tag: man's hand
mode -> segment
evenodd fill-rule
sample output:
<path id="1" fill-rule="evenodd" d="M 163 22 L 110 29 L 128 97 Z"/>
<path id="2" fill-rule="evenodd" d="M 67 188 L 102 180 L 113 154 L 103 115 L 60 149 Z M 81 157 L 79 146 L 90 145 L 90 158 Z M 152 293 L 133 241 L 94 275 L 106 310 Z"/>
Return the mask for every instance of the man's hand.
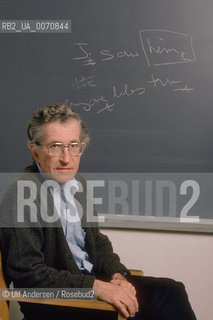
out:
<path id="1" fill-rule="evenodd" d="M 120 286 L 125 287 L 132 292 L 132 295 L 133 293 L 135 297 L 136 295 L 136 290 L 134 286 L 121 274 L 120 273 L 116 273 L 112 276 L 112 280 L 110 282 L 116 285 Z"/>
<path id="2" fill-rule="evenodd" d="M 94 283 L 93 288 L 97 290 L 97 295 L 98 299 L 109 303 L 113 305 L 126 317 L 133 317 L 138 310 L 138 303 L 137 299 L 135 295 L 135 288 L 124 278 L 126 280 L 117 279 L 111 280 L 111 283 L 98 280 L 95 280 Z"/>
<path id="3" fill-rule="evenodd" d="M 112 280 L 120 279 L 121 280 L 126 280 L 127 282 L 127 279 L 120 273 L 114 273 L 112 276 Z"/>

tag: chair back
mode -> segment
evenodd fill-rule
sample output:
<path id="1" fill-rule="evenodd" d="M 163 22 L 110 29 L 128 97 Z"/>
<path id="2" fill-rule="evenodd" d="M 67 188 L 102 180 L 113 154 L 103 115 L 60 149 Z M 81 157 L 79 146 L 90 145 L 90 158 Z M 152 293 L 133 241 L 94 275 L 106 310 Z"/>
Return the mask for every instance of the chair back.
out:
<path id="1" fill-rule="evenodd" d="M 0 300 L 0 320 L 9 320 L 9 306 L 8 302 L 4 300 Z M 0 288 L 7 288 L 6 283 L 4 277 L 2 265 L 2 261 L 1 250 L 0 252 Z"/>

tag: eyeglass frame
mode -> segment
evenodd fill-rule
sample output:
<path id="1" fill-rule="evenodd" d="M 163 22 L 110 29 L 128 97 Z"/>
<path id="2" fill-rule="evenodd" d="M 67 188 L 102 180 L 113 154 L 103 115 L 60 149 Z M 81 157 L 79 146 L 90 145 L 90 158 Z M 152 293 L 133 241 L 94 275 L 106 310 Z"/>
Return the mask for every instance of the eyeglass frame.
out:
<path id="1" fill-rule="evenodd" d="M 35 142 L 35 143 L 37 146 L 46 147 L 48 151 L 48 154 L 53 157 L 55 157 L 60 156 L 64 154 L 64 148 L 67 147 L 69 152 L 71 156 L 78 156 L 82 155 L 83 152 L 86 146 L 86 143 L 84 142 L 70 142 L 69 144 L 65 144 L 60 142 L 55 142 L 47 145 L 39 143 L 40 142 Z M 82 149 L 80 153 L 78 154 L 72 154 L 70 151 L 70 146 L 74 144 L 79 144 Z M 51 151 L 50 152 L 50 147 L 54 145 L 57 145 L 61 147 L 61 153 L 57 155 L 54 155 L 50 153 Z M 62 150 L 63 147 L 63 152 Z"/>

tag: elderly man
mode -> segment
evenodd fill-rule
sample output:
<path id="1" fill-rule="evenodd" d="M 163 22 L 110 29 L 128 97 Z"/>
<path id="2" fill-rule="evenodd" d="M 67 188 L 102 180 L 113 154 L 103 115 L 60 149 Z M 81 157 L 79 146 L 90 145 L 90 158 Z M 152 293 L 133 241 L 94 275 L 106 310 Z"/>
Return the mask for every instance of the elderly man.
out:
<path id="1" fill-rule="evenodd" d="M 1 208 L 1 215 L 16 217 L 21 212 L 19 207 L 20 186 L 19 181 L 29 181 L 29 177 L 36 189 L 33 196 L 33 202 L 37 209 L 38 221 L 33 225 L 30 205 L 23 208 L 24 217 L 30 225 L 21 227 L 2 228 L 1 245 L 3 256 L 4 269 L 8 283 L 13 281 L 15 287 L 24 288 L 96 288 L 98 299 L 111 303 L 126 317 L 135 317 L 135 319 L 196 320 L 191 308 L 183 285 L 170 279 L 145 277 L 136 277 L 130 276 L 128 269 L 121 263 L 119 257 L 114 253 L 109 239 L 98 231 L 97 226 L 83 224 L 87 219 L 87 211 L 88 195 L 85 180 L 77 174 L 81 157 L 89 141 L 87 129 L 77 113 L 63 103 L 46 107 L 35 112 L 28 123 L 29 147 L 34 161 L 32 166 L 27 167 L 18 179 L 12 183 L 2 199 Z M 22 303 L 21 309 L 27 320 L 44 319 L 73 319 L 78 316 L 83 320 L 83 313 L 73 314 L 74 310 L 32 304 Z M 41 224 L 41 215 L 46 208 L 48 217 L 58 213 L 59 220 L 56 225 Z M 43 184 L 48 182 L 50 187 L 46 188 L 48 207 L 43 205 Z M 87 313 L 84 319 L 95 319 L 96 315 Z M 102 314 L 99 318 L 103 319 L 106 315 Z"/>

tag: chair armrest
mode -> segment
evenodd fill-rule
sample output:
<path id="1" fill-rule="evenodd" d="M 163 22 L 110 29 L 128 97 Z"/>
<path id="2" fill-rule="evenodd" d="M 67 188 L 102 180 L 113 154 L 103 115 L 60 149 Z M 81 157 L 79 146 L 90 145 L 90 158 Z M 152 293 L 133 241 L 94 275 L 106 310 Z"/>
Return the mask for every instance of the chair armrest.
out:
<path id="1" fill-rule="evenodd" d="M 101 310 L 118 312 L 118 318 L 116 319 L 121 320 L 126 320 L 126 318 L 117 311 L 117 309 L 112 305 L 106 302 L 101 301 L 97 300 L 46 300 L 22 299 L 18 299 L 18 301 L 22 301 L 28 303 L 34 303 L 52 305 L 59 306 L 72 307 L 84 309 L 88 309 Z"/>
<path id="2" fill-rule="evenodd" d="M 131 275 L 140 276 L 144 275 L 143 274 L 143 271 L 141 270 L 135 269 L 131 269 L 129 270 Z"/>

